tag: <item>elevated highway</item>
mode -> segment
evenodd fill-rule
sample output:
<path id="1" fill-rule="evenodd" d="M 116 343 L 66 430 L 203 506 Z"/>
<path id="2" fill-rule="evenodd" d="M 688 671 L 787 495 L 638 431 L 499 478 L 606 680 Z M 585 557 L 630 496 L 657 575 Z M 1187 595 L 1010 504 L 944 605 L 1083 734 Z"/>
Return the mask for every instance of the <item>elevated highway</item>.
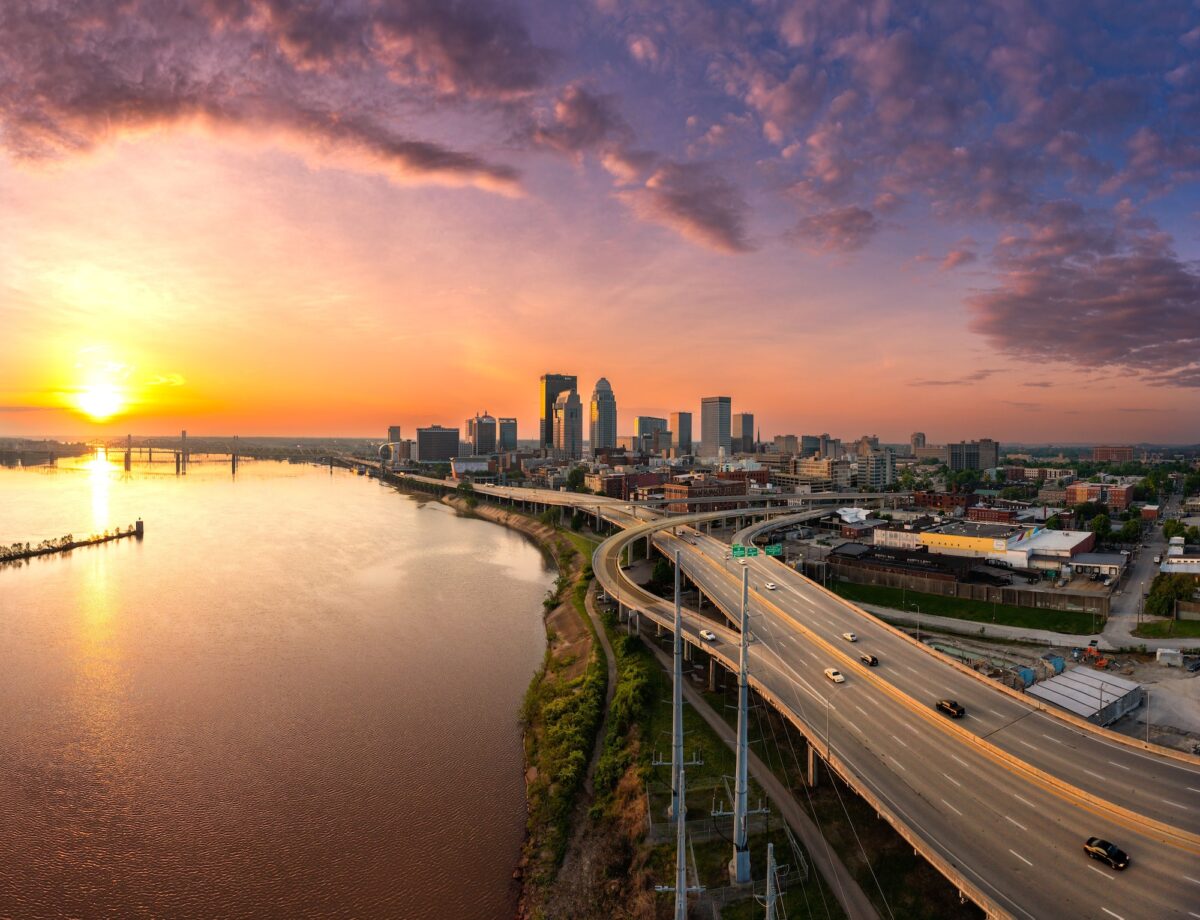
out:
<path id="1" fill-rule="evenodd" d="M 746 560 L 751 582 L 752 685 L 807 736 L 813 748 L 948 878 L 992 915 L 1017 917 L 1200 918 L 1200 760 L 1152 752 L 1112 734 L 1070 722 L 1031 705 L 967 670 L 954 668 L 930 650 L 766 556 Z M 713 515 L 700 514 L 636 525 L 600 545 L 592 565 L 604 588 L 651 620 L 670 629 L 674 604 L 644 591 L 628 578 L 617 562 L 624 547 L 647 536 L 670 557 L 679 549 L 683 573 L 733 619 L 740 599 L 740 563 L 725 558 L 729 546 L 685 525 L 702 524 Z M 732 669 L 736 664 L 736 632 L 689 610 L 685 613 L 684 636 Z M 1121 875 L 1085 858 L 1082 841 L 1095 834 L 1115 841 L 1133 855 L 1132 867 Z M 968 715 L 959 723 L 936 713 L 931 704 L 946 695 L 965 704 Z M 836 686 L 822 676 L 826 667 L 838 667 L 848 680 Z M 878 656 L 881 665 L 869 669 L 857 660 L 864 651 Z M 700 628 L 712 628 L 718 639 L 710 643 L 698 638 Z M 859 634 L 853 645 L 840 637 L 847 630 Z"/>

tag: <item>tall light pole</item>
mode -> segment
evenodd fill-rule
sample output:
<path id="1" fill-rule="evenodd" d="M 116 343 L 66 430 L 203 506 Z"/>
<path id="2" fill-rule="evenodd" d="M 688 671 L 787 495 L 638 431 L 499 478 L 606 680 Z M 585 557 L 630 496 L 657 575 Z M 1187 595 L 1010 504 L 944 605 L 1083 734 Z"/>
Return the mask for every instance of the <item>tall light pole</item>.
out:
<path id="1" fill-rule="evenodd" d="M 751 880 L 747 819 L 748 803 L 748 608 L 748 568 L 742 568 L 741 626 L 739 656 L 737 740 L 733 821 L 734 853 L 731 868 L 735 884 L 748 884 Z"/>
<path id="2" fill-rule="evenodd" d="M 671 818 L 675 818 L 681 806 L 683 762 L 682 676 L 682 626 L 680 593 L 681 551 L 677 549 L 675 553 L 675 596 L 673 658 L 673 732 L 671 776 L 672 791 Z"/>

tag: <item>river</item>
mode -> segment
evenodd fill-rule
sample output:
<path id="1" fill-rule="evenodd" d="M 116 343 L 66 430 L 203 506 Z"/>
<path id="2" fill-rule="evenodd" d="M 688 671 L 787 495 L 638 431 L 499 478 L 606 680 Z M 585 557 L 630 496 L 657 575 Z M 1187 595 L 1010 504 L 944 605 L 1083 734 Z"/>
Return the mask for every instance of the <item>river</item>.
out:
<path id="1" fill-rule="evenodd" d="M 132 473 L 101 461 L 60 461 L 60 468 L 0 469 L 0 544 L 82 534 L 145 520 L 146 535 L 0 568 L 0 916 L 212 917 L 217 916 L 338 916 L 460 919 L 511 917 L 516 903 L 512 875 L 525 830 L 519 702 L 545 648 L 540 602 L 555 576 L 537 549 L 519 534 L 336 469 L 246 461 L 233 478 L 226 464 L 195 464 L 181 477 L 169 465 L 136 467 Z"/>

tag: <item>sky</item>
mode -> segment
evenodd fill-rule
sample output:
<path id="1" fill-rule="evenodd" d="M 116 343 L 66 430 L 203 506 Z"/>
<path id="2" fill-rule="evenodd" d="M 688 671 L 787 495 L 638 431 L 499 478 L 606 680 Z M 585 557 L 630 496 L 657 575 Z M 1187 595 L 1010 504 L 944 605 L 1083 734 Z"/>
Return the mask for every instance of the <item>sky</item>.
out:
<path id="1" fill-rule="evenodd" d="M 475 411 L 519 418 L 521 438 L 537 437 L 539 375 L 576 373 L 585 402 L 600 375 L 612 382 L 624 435 L 638 414 L 698 411 L 702 395 L 731 395 L 734 412 L 753 411 L 762 434 L 823 432 L 904 442 L 917 429 L 934 442 L 983 437 L 1029 442 L 1198 442 L 1200 431 L 1200 7 L 1195 2 L 963 3 L 612 0 L 503 3 L 437 0 L 12 0 L 0 5 L 0 436 L 156 434 L 379 435 L 390 425 L 459 424 Z"/>

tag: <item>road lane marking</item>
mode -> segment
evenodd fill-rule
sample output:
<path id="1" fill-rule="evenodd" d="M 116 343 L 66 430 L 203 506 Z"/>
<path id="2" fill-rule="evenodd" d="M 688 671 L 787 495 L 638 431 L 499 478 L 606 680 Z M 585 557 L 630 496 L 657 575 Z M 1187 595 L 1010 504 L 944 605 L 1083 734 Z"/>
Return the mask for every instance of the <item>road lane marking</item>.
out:
<path id="1" fill-rule="evenodd" d="M 1013 792 L 1013 796 L 1020 801 L 1032 808 L 1036 807 L 1032 803 L 1025 799 L 1021 796 Z"/>
<path id="2" fill-rule="evenodd" d="M 951 753 L 952 760 L 953 759 L 965 767 L 970 767 L 967 763 L 957 756 Z"/>
<path id="3" fill-rule="evenodd" d="M 1010 847 L 1009 852 L 1025 863 L 1032 868 L 1033 864 L 1029 860 L 1022 856 L 1014 850 L 1013 851 Z"/>
<path id="4" fill-rule="evenodd" d="M 860 728 L 856 724 L 851 721 L 847 719 L 845 721 L 854 729 L 860 733 L 864 734 Z"/>
<path id="5" fill-rule="evenodd" d="M 858 710 L 861 714 L 866 715 L 868 715 L 866 711 L 856 704 L 854 704 L 854 708 Z"/>
<path id="6" fill-rule="evenodd" d="M 1028 829 L 1026 826 L 1016 821 L 1009 816 L 1005 815 L 1005 819 L 1022 830 L 1027 831 Z"/>
<path id="7" fill-rule="evenodd" d="M 1108 762 L 1109 764 L 1128 771 L 1131 767 L 1110 760 Z"/>
<path id="8" fill-rule="evenodd" d="M 1051 741 L 1057 744 L 1063 744 L 1062 741 L 1047 734 L 1042 733 L 1042 737 L 1046 738 Z"/>
<path id="9" fill-rule="evenodd" d="M 905 742 L 897 736 L 893 734 L 892 737 L 899 743 L 903 746 L 907 748 L 908 746 L 906 742 Z"/>
<path id="10" fill-rule="evenodd" d="M 959 782 L 949 775 L 943 772 L 942 771 L 942 775 L 947 779 L 956 785 L 956 786 L 961 787 L 961 783 Z"/>
<path id="11" fill-rule="evenodd" d="M 1188 806 L 1166 799 L 1162 799 L 1163 802 L 1167 804 L 1181 809 L 1188 810 Z"/>
<path id="12" fill-rule="evenodd" d="M 906 728 L 915 733 L 920 733 L 918 729 L 908 723 L 902 722 L 901 724 Z"/>
<path id="13" fill-rule="evenodd" d="M 1188 786 L 1190 787 L 1185 787 L 1190 791 L 1200 793 L 1200 789 L 1195 788 Z"/>
<path id="14" fill-rule="evenodd" d="M 915 674 L 919 674 L 920 672 L 916 669 L 910 666 L 906 665 L 903 666 L 908 669 L 910 671 Z"/>
<path id="15" fill-rule="evenodd" d="M 1027 747 L 1036 750 L 1039 748 L 1035 745 L 1022 739 L 1018 739 L 1018 742 Z"/>
<path id="16" fill-rule="evenodd" d="M 1200 886 L 1200 880 L 1198 880 L 1189 876 L 1183 876 L 1184 879 Z"/>
<path id="17" fill-rule="evenodd" d="M 895 766 L 906 772 L 907 771 L 903 764 L 898 761 L 894 756 L 891 760 L 891 763 Z"/>
<path id="18" fill-rule="evenodd" d="M 1102 907 L 1103 911 L 1118 920 L 1126 920 L 1121 915 L 1117 914 L 1110 910 Z"/>
<path id="19" fill-rule="evenodd" d="M 953 811 L 960 816 L 962 816 L 962 812 L 961 812 L 947 801 L 943 798 L 942 800 L 945 805 Z"/>
<path id="20" fill-rule="evenodd" d="M 1095 866 L 1089 863 L 1087 867 L 1096 873 L 1100 874 L 1108 880 L 1112 880 L 1116 877 L 1107 873 Z"/>

